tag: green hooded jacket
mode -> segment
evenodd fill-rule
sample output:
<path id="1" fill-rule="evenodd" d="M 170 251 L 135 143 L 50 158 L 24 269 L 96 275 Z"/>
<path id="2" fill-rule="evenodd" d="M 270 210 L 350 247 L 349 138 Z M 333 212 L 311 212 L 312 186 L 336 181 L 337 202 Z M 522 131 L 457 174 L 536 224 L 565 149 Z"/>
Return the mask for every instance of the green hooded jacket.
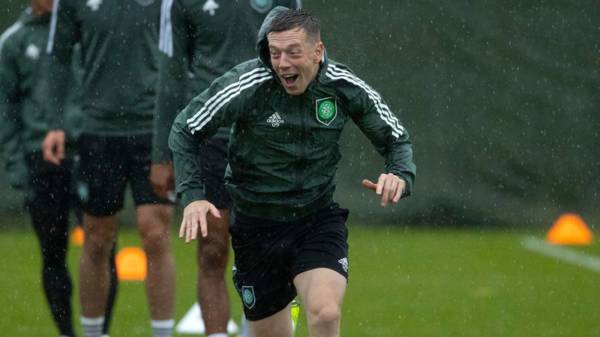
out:
<path id="1" fill-rule="evenodd" d="M 154 124 L 153 161 L 161 163 L 171 162 L 171 152 L 168 147 L 168 137 L 173 121 L 177 115 L 194 96 L 208 88 L 212 81 L 239 63 L 256 57 L 256 37 L 261 24 L 269 11 L 275 6 L 280 5 L 292 8 L 300 8 L 301 0 L 247 1 L 221 1 L 210 7 L 205 1 L 189 0 L 162 0 L 159 42 L 159 48 L 162 52 L 159 57 L 160 65 L 157 103 Z M 226 128 L 221 128 L 215 137 L 228 138 L 230 131 Z"/>
<path id="2" fill-rule="evenodd" d="M 44 107 L 48 99 L 47 58 L 45 52 L 49 30 L 50 14 L 35 18 L 28 7 L 23 13 L 19 19 L 0 36 L 0 114 L 1 118 L 0 135 L 0 143 L 2 147 L 2 152 L 11 185 L 15 187 L 23 187 L 27 180 L 27 171 L 24 159 L 27 153 L 41 151 L 41 144 L 48 130 L 45 113 L 48 112 Z M 80 114 L 78 102 L 79 97 L 76 90 L 68 90 L 66 102 L 66 129 L 70 139 L 77 138 Z M 77 65 L 73 64 L 73 83 L 79 83 L 80 79 Z"/>
<path id="3" fill-rule="evenodd" d="M 341 156 L 338 142 L 346 122 L 352 120 L 369 139 L 385 160 L 385 171 L 402 177 L 406 182 L 405 196 L 411 194 L 416 170 L 412 157 L 412 149 L 408 134 L 379 94 L 344 65 L 329 60 L 325 56 L 316 79 L 310 84 L 305 93 L 297 96 L 288 95 L 271 68 L 266 31 L 273 17 L 282 9 L 278 7 L 271 12 L 261 27 L 258 44 L 259 58 L 240 64 L 213 82 L 209 88 L 195 98 L 177 117 L 170 134 L 169 145 L 173 152 L 177 191 L 181 196 L 184 207 L 192 201 L 205 199 L 201 175 L 201 158 L 196 154 L 198 145 L 216 132 L 219 127 L 232 126 L 229 148 L 229 166 L 226 173 L 226 185 L 233 200 L 235 210 L 251 216 L 282 221 L 303 217 L 333 201 L 336 169 Z"/>

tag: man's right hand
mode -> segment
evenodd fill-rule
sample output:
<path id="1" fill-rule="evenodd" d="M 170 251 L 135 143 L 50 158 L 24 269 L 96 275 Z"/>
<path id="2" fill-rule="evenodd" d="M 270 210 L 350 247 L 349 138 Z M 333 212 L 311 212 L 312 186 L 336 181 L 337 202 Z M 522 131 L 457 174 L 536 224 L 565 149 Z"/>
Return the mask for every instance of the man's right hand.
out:
<path id="1" fill-rule="evenodd" d="M 59 165 L 61 160 L 65 158 L 65 132 L 59 129 L 55 129 L 48 132 L 42 144 L 43 156 L 45 160 L 55 165 Z"/>
<path id="2" fill-rule="evenodd" d="M 199 228 L 203 238 L 206 238 L 208 234 L 207 221 L 207 215 L 208 213 L 217 218 L 221 218 L 220 213 L 216 207 L 211 203 L 205 200 L 199 200 L 190 203 L 185 207 L 179 233 L 179 238 L 185 238 L 186 244 L 197 238 Z"/>
<path id="3" fill-rule="evenodd" d="M 151 166 L 150 176 L 150 180 L 152 184 L 154 191 L 158 197 L 164 199 L 168 199 L 172 196 L 168 195 L 174 191 L 174 172 L 172 163 L 153 163 Z"/>

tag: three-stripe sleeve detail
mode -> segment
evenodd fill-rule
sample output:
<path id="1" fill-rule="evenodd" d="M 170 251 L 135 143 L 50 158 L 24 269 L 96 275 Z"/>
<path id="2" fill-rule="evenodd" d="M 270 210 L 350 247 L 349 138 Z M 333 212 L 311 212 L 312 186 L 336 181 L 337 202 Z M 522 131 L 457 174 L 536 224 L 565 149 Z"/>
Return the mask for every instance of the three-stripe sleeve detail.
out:
<path id="1" fill-rule="evenodd" d="M 370 100 L 372 101 L 381 119 L 391 127 L 393 136 L 397 138 L 405 134 L 406 130 L 391 111 L 387 105 L 383 101 L 380 95 L 360 78 L 348 71 L 335 65 L 329 65 L 326 74 L 330 79 L 337 80 L 343 80 L 355 85 L 365 91 Z"/>
<path id="2" fill-rule="evenodd" d="M 208 99 L 201 109 L 196 112 L 192 117 L 187 120 L 187 124 L 192 134 L 202 129 L 214 116 L 222 107 L 247 89 L 269 80 L 273 78 L 272 73 L 265 68 L 261 67 L 241 75 L 237 81 L 224 88 Z"/>

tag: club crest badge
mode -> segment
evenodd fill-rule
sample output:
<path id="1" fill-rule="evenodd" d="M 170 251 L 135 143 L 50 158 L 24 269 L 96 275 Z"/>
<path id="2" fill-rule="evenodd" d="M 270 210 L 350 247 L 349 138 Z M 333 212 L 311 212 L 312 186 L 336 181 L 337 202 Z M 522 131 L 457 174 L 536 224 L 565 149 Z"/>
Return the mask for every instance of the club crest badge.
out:
<path id="1" fill-rule="evenodd" d="M 216 10 L 220 7 L 218 3 L 214 0 L 207 0 L 204 4 L 202 8 L 204 12 L 209 13 L 209 15 L 214 16 L 216 12 Z"/>
<path id="2" fill-rule="evenodd" d="M 102 0 L 87 0 L 86 5 L 93 11 L 97 11 L 102 3 Z"/>
<path id="3" fill-rule="evenodd" d="M 273 0 L 250 0 L 250 4 L 253 9 L 260 13 L 265 13 L 269 11 L 272 8 L 273 4 Z"/>
<path id="4" fill-rule="evenodd" d="M 244 304 L 248 309 L 252 309 L 254 307 L 256 303 L 256 299 L 254 290 L 253 286 L 242 286 L 242 299 Z"/>
<path id="5" fill-rule="evenodd" d="M 316 117 L 317 121 L 327 126 L 329 126 L 331 123 L 336 118 L 337 114 L 337 104 L 336 100 L 332 97 L 325 98 L 319 99 L 315 101 Z"/>

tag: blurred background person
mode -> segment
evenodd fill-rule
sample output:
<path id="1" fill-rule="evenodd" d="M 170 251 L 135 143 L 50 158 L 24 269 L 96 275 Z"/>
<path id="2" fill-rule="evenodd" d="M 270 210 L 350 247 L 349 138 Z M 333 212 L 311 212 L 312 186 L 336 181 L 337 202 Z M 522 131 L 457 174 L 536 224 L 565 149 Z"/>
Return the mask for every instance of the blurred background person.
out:
<path id="1" fill-rule="evenodd" d="M 174 323 L 175 265 L 170 246 L 169 223 L 173 209 L 172 203 L 154 194 L 149 178 L 150 172 L 153 116 L 155 104 L 155 87 L 158 79 L 157 56 L 158 25 L 160 12 L 160 0 L 138 0 L 130 1 L 114 0 L 92 1 L 63 0 L 55 4 L 47 50 L 50 55 L 50 70 L 52 81 L 49 92 L 51 98 L 50 131 L 44 140 L 44 157 L 51 162 L 58 165 L 64 156 L 64 123 L 61 93 L 67 84 L 73 46 L 77 43 L 81 43 L 83 66 L 82 131 L 79 144 L 80 163 L 78 173 L 81 181 L 78 187 L 86 226 L 86 235 L 80 267 L 80 297 L 82 309 L 81 320 L 85 337 L 96 337 L 100 335 L 100 327 L 104 319 L 108 281 L 108 255 L 118 227 L 117 213 L 123 208 L 125 187 L 130 183 L 136 210 L 137 224 L 148 262 L 146 286 L 153 336 L 158 337 L 171 337 Z"/>
<path id="2" fill-rule="evenodd" d="M 71 279 L 66 262 L 69 232 L 69 210 L 77 207 L 72 192 L 72 159 L 66 159 L 56 166 L 44 161 L 40 147 L 48 128 L 44 115 L 43 106 L 47 99 L 46 56 L 44 52 L 48 37 L 52 0 L 31 0 L 29 6 L 15 23 L 4 32 L 0 38 L 0 114 L 2 119 L 0 133 L 6 167 L 11 186 L 18 189 L 26 189 L 26 207 L 39 242 L 42 254 L 42 281 L 45 295 L 53 317 L 61 336 L 74 336 L 71 301 L 72 287 Z M 65 109 L 69 118 L 65 126 L 70 138 L 76 138 L 77 121 L 80 110 L 74 85 L 68 89 L 69 98 Z M 103 329 L 103 333 L 107 334 L 116 292 L 116 272 L 114 266 L 114 249 L 110 259 L 111 267 L 110 285 Z M 73 81 L 78 81 L 78 63 L 74 61 Z M 82 214 L 75 209 L 76 216 Z"/>

